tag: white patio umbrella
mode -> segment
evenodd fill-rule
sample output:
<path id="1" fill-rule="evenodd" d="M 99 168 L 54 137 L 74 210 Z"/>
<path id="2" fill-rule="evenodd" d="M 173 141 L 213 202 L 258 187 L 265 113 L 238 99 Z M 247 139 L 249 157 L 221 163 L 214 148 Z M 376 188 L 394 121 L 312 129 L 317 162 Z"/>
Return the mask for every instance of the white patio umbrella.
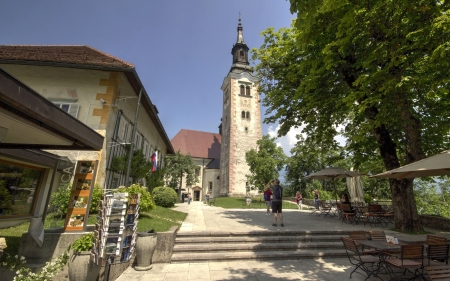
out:
<path id="1" fill-rule="evenodd" d="M 335 193 L 335 199 L 337 204 L 337 194 L 334 180 L 336 179 L 334 178 L 341 178 L 354 177 L 364 175 L 364 174 L 358 172 L 345 170 L 340 168 L 333 167 L 329 167 L 305 177 L 305 179 L 332 179 L 333 181 L 333 185 Z"/>
<path id="2" fill-rule="evenodd" d="M 398 178 L 396 179 L 421 177 L 450 175 L 450 150 L 446 150 L 436 155 L 423 159 L 401 167 L 372 176 L 370 177 Z"/>
<path id="3" fill-rule="evenodd" d="M 357 177 L 347 178 L 347 185 L 350 196 L 352 198 L 353 202 L 360 202 L 364 203 L 364 196 L 363 189 L 360 177 L 358 175 Z"/>

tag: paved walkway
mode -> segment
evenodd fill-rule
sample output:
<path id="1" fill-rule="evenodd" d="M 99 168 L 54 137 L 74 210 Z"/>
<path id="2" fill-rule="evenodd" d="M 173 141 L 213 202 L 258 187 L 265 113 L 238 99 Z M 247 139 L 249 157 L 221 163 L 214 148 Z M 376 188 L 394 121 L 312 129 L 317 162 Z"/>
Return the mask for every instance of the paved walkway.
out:
<path id="1" fill-rule="evenodd" d="M 241 261 L 197 263 L 154 264 L 152 269 L 146 272 L 136 271 L 131 267 L 126 270 L 116 281 L 156 280 L 160 281 L 195 280 L 201 281 L 224 280 L 253 280 L 257 281 L 280 280 L 349 280 L 349 276 L 353 268 L 347 259 L 339 258 L 327 259 L 305 259 L 288 261 L 284 260 L 264 261 Z M 283 210 L 284 222 L 285 227 L 272 227 L 273 217 L 265 215 L 265 210 L 245 209 L 227 209 L 207 206 L 200 202 L 191 202 L 191 204 L 177 204 L 175 210 L 188 213 L 187 217 L 179 231 L 183 232 L 196 231 L 223 231 L 268 230 L 278 231 L 291 230 L 371 230 L 382 229 L 388 234 L 407 241 L 425 240 L 426 235 L 410 235 L 394 232 L 384 228 L 358 225 L 341 224 L 340 219 L 313 215 L 309 215 L 309 211 L 289 210 Z M 450 238 L 450 233 L 427 229 L 427 231 Z M 354 274 L 351 280 L 359 281 L 365 279 L 362 275 Z M 379 280 L 374 277 L 367 280 Z M 386 280 L 390 279 L 386 274 Z"/>

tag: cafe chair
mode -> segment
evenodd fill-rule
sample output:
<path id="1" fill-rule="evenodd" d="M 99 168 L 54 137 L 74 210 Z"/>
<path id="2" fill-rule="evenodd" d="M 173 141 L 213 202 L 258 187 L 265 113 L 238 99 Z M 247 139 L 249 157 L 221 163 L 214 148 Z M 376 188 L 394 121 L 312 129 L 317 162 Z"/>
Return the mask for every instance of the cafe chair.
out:
<path id="1" fill-rule="evenodd" d="M 448 241 L 446 237 L 439 236 L 435 235 L 432 235 L 428 234 L 426 239 L 426 243 L 427 245 L 438 244 L 448 244 Z"/>
<path id="2" fill-rule="evenodd" d="M 380 253 L 376 250 L 372 250 L 364 249 L 364 245 L 359 244 L 356 240 L 368 240 L 368 237 L 366 232 L 364 231 L 349 231 L 348 234 L 350 239 L 354 240 L 355 243 L 357 247 L 361 249 L 361 254 L 368 255 L 377 255 Z"/>
<path id="3" fill-rule="evenodd" d="M 369 230 L 370 239 L 373 240 L 382 240 L 387 241 L 386 239 L 386 235 L 384 231 L 372 230 L 370 232 Z"/>
<path id="4" fill-rule="evenodd" d="M 439 281 L 450 280 L 450 266 L 448 265 L 442 265 L 440 266 L 435 266 L 425 267 L 425 269 L 427 272 L 428 278 L 432 281 Z"/>
<path id="5" fill-rule="evenodd" d="M 400 279 L 407 278 L 408 280 L 412 280 L 418 277 L 424 279 L 422 269 L 423 271 L 423 252 L 424 246 L 420 244 L 409 244 L 401 246 L 400 255 L 399 257 L 394 257 L 386 260 L 385 262 L 389 269 L 389 273 L 391 278 Z M 393 268 L 397 268 L 402 270 L 402 276 L 395 276 Z M 412 276 L 407 276 L 406 274 L 407 272 L 412 273 Z"/>
<path id="6" fill-rule="evenodd" d="M 448 265 L 449 253 L 449 244 L 431 244 L 427 246 L 426 251 L 426 257 L 424 262 L 426 266 L 443 265 L 444 263 Z"/>
<path id="7" fill-rule="evenodd" d="M 345 237 L 341 237 L 349 260 L 351 264 L 355 266 L 354 270 L 350 274 L 350 280 L 353 273 L 358 273 L 366 277 L 365 281 L 366 280 L 373 276 L 379 278 L 380 280 L 384 280 L 376 275 L 380 268 L 380 257 L 378 256 L 366 255 L 361 253 L 354 240 Z"/>

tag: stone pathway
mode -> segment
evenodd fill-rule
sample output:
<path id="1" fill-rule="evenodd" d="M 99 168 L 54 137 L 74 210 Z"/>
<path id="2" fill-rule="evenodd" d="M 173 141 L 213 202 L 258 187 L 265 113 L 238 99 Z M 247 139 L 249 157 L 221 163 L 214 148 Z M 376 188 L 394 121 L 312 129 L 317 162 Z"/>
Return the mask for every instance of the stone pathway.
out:
<path id="1" fill-rule="evenodd" d="M 302 259 L 298 260 L 250 261 L 217 262 L 197 263 L 153 264 L 153 268 L 147 272 L 136 271 L 130 266 L 116 281 L 154 280 L 165 281 L 190 280 L 206 281 L 219 280 L 253 280 L 257 281 L 280 280 L 348 280 L 353 267 L 347 259 L 339 258 L 331 259 Z M 409 235 L 395 232 L 384 228 L 359 225 L 342 224 L 339 219 L 314 215 L 310 215 L 308 210 L 283 210 L 285 227 L 272 227 L 273 216 L 267 216 L 264 209 L 224 209 L 219 207 L 207 206 L 201 202 L 191 202 L 191 204 L 177 204 L 175 210 L 188 213 L 187 217 L 180 228 L 179 232 L 206 231 L 235 231 L 268 230 L 278 231 L 291 230 L 367 230 L 383 229 L 388 234 L 408 241 L 425 240 L 426 235 Z M 450 238 L 450 233 L 426 229 L 430 232 Z M 358 281 L 366 279 L 362 276 L 354 273 L 351 280 Z M 375 277 L 367 280 L 380 280 Z M 390 280 L 387 275 L 382 279 Z"/>

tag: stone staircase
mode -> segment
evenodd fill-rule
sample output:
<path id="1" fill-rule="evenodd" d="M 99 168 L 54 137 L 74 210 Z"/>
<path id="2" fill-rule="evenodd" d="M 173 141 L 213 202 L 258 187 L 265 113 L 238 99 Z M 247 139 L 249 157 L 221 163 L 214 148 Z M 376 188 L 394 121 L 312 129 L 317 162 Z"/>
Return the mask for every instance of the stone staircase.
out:
<path id="1" fill-rule="evenodd" d="M 172 263 L 193 262 L 218 261 L 272 259 L 284 259 L 288 260 L 299 259 L 325 257 L 347 257 L 340 236 L 347 236 L 347 231 L 258 231 L 236 232 L 215 232 L 203 231 L 201 232 L 178 232 L 176 238 L 171 261 Z"/>

